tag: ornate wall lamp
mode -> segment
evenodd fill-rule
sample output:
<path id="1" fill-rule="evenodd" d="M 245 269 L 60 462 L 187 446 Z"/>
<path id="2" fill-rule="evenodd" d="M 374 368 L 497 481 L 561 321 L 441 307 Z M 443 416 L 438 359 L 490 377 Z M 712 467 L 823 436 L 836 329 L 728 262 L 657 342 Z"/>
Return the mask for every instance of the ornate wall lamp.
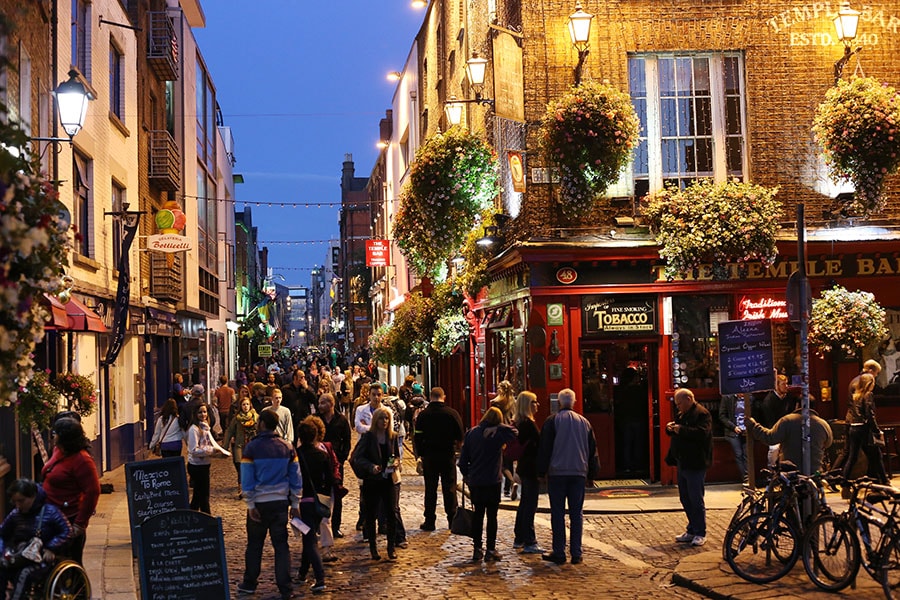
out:
<path id="1" fill-rule="evenodd" d="M 844 55 L 834 63 L 834 80 L 836 85 L 841 78 L 843 70 L 846 64 L 852 56 L 860 51 L 862 47 L 857 47 L 854 51 L 851 47 L 853 41 L 856 37 L 861 12 L 851 8 L 848 0 L 841 1 L 840 9 L 837 14 L 833 19 L 834 26 L 839 40 L 843 43 L 844 49 Z"/>
<path id="2" fill-rule="evenodd" d="M 72 143 L 72 139 L 83 127 L 86 116 L 88 102 L 94 98 L 80 79 L 77 71 L 71 70 L 67 81 L 59 84 L 53 94 L 56 101 L 60 122 L 69 138 L 45 137 L 30 137 L 30 141 L 61 142 L 67 142 Z"/>
<path id="3" fill-rule="evenodd" d="M 457 99 L 456 96 L 451 96 L 449 100 L 445 105 L 445 114 L 451 126 L 457 125 L 461 122 L 463 109 L 465 104 L 475 103 L 487 106 L 493 106 L 495 100 L 483 97 L 484 84 L 488 60 L 483 58 L 479 57 L 477 52 L 473 52 L 472 58 L 469 59 L 466 64 L 466 71 L 468 80 L 475 95 L 475 99 Z"/>
<path id="4" fill-rule="evenodd" d="M 572 43 L 578 53 L 578 62 L 574 70 L 575 85 L 581 84 L 582 71 L 585 60 L 589 52 L 589 44 L 591 24 L 593 15 L 584 11 L 580 1 L 577 1 L 574 13 L 569 16 L 568 26 Z"/>

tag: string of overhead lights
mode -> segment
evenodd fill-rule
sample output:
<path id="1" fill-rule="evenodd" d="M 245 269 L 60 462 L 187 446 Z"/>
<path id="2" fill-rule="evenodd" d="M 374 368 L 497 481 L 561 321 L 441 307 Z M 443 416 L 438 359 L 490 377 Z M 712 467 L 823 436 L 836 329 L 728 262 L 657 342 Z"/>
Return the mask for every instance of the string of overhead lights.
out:
<path id="1" fill-rule="evenodd" d="M 261 246 L 276 245 L 306 245 L 327 244 L 338 241 L 335 237 L 334 239 L 322 240 L 295 240 L 273 241 L 258 241 L 257 244 Z"/>
<path id="2" fill-rule="evenodd" d="M 329 208 L 333 207 L 350 208 L 366 208 L 372 205 L 381 205 L 384 201 L 357 201 L 350 203 L 344 203 L 340 201 L 304 202 L 281 202 L 242 200 L 231 198 L 212 198 L 204 196 L 190 195 L 183 195 L 183 199 L 197 199 L 214 200 L 217 202 L 240 204 L 245 206 L 266 207 L 289 208 Z"/>

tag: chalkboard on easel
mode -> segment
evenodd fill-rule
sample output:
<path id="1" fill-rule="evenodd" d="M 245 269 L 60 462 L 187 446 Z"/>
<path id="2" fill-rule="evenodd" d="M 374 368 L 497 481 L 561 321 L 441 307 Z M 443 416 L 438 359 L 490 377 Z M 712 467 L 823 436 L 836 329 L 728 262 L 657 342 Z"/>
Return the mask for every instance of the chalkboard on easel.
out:
<path id="1" fill-rule="evenodd" d="M 200 598 L 230 599 L 222 520 L 198 511 L 180 509 L 159 514 L 147 518 L 137 529 L 139 553 L 138 554 L 142 600 L 194 600 Z"/>
<path id="2" fill-rule="evenodd" d="M 775 381 L 771 320 L 765 318 L 757 320 L 727 321 L 718 323 L 720 389 L 721 395 L 744 393 L 773 389 Z"/>
<path id="3" fill-rule="evenodd" d="M 126 489 L 132 538 L 133 557 L 137 555 L 137 528 L 146 519 L 157 514 L 179 509 L 187 509 L 190 503 L 184 459 L 180 457 L 171 457 L 152 460 L 132 462 L 125 465 L 126 477 Z"/>

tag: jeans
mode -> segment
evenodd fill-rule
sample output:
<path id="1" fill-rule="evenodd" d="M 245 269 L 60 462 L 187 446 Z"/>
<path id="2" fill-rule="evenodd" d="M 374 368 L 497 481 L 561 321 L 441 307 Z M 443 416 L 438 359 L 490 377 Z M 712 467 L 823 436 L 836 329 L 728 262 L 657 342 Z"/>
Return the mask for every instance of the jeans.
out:
<path id="1" fill-rule="evenodd" d="M 192 484 L 193 492 L 190 503 L 190 509 L 199 511 L 207 514 L 211 514 L 210 503 L 210 465 L 196 465 L 188 463 L 187 468 Z"/>
<path id="2" fill-rule="evenodd" d="M 568 503 L 570 526 L 570 551 L 573 558 L 582 558 L 583 512 L 586 476 L 549 476 L 548 481 L 548 489 L 551 511 L 552 551 L 555 556 L 565 557 L 566 540 L 565 519 L 566 504 Z"/>
<path id="3" fill-rule="evenodd" d="M 261 562 L 264 542 L 268 533 L 274 550 L 275 573 L 277 586 L 283 596 L 289 595 L 292 590 L 290 575 L 290 551 L 288 543 L 288 501 L 258 502 L 256 506 L 260 514 L 260 521 L 253 521 L 248 515 L 246 524 L 247 532 L 247 547 L 245 553 L 245 570 L 242 587 L 246 589 L 256 589 L 261 570 Z"/>
<path id="4" fill-rule="evenodd" d="M 343 497 L 336 493 L 335 494 L 332 508 L 331 527 L 333 536 L 337 534 L 341 527 L 342 521 L 343 501 Z M 341 480 L 344 481 L 344 463 L 342 462 L 339 466 L 339 471 L 341 476 Z"/>
<path id="5" fill-rule="evenodd" d="M 317 533 L 319 529 L 321 520 L 317 515 L 315 511 L 314 502 L 300 502 L 301 520 L 311 527 L 302 537 L 302 549 L 301 562 L 298 573 L 301 578 L 305 578 L 311 565 L 317 583 L 323 584 L 325 581 L 325 574 L 321 557 L 318 550 Z"/>
<path id="6" fill-rule="evenodd" d="M 867 474 L 879 483 L 888 483 L 880 448 L 869 443 L 870 430 L 867 425 L 848 427 L 846 459 L 843 468 L 843 476 L 845 480 L 849 479 L 858 457 L 860 449 L 865 453 L 868 461 L 868 469 Z"/>
<path id="7" fill-rule="evenodd" d="M 400 506 L 401 484 L 393 484 L 393 516 L 395 527 L 395 542 L 398 544 L 406 542 L 406 532 L 402 517 L 400 510 Z"/>
<path id="8" fill-rule="evenodd" d="M 444 508 L 449 522 L 451 522 L 458 505 L 456 490 L 457 478 L 455 461 L 452 453 L 422 456 L 424 484 L 425 482 L 424 516 L 426 523 L 434 523 L 436 519 L 437 491 L 438 480 L 440 477 Z"/>
<path id="9" fill-rule="evenodd" d="M 520 476 L 520 498 L 517 510 L 514 531 L 514 542 L 523 543 L 525 546 L 537 544 L 534 525 L 534 518 L 538 506 L 539 490 L 539 484 L 536 478 Z"/>
<path id="10" fill-rule="evenodd" d="M 374 551 L 376 544 L 376 524 L 379 507 L 382 507 L 383 513 L 386 517 L 385 522 L 389 550 L 394 548 L 396 537 L 396 521 L 392 517 L 395 513 L 394 499 L 395 487 L 390 478 L 371 478 L 363 481 L 361 494 L 364 499 L 365 513 L 364 537 L 369 540 L 370 549 Z"/>
<path id="11" fill-rule="evenodd" d="M 501 495 L 501 483 L 485 486 L 469 486 L 471 498 L 474 508 L 474 514 L 472 522 L 472 535 L 474 547 L 478 551 L 482 546 L 482 534 L 485 515 L 487 515 L 486 540 L 486 550 L 491 551 L 496 550 L 496 541 L 498 525 L 497 518 Z"/>
<path id="12" fill-rule="evenodd" d="M 732 447 L 734 454 L 736 463 L 742 478 L 747 477 L 746 435 L 742 434 L 740 435 L 730 436 L 726 436 L 726 438 Z"/>
<path id="13" fill-rule="evenodd" d="M 678 487 L 681 504 L 689 521 L 685 532 L 696 536 L 706 537 L 706 521 L 704 492 L 706 470 L 692 470 L 684 469 L 678 466 Z"/>

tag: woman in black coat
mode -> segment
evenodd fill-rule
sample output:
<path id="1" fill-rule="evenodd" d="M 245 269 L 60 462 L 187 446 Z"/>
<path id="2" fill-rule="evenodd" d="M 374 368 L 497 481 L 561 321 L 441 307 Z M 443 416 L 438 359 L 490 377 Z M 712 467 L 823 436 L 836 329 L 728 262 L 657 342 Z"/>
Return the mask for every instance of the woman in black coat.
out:
<path id="1" fill-rule="evenodd" d="M 315 506 L 316 493 L 330 496 L 334 481 L 334 476 L 328 455 L 317 446 L 317 428 L 311 423 L 303 420 L 298 426 L 298 435 L 300 442 L 298 454 L 303 483 L 300 505 L 301 519 L 310 528 L 303 536 L 303 546 L 301 562 L 298 573 L 298 579 L 304 582 L 311 565 L 317 582 L 312 587 L 314 592 L 325 591 L 325 575 L 322 561 L 318 551 L 317 534 L 322 518 L 317 514 Z"/>
<path id="2" fill-rule="evenodd" d="M 372 560 L 380 560 L 381 556 L 378 552 L 375 526 L 380 504 L 384 506 L 381 513 L 387 516 L 396 514 L 394 487 L 394 480 L 399 478 L 400 465 L 398 439 L 392 428 L 392 411 L 382 406 L 373 413 L 371 429 L 360 437 L 349 460 L 354 472 L 362 481 L 362 493 L 364 508 L 365 536 L 369 541 Z M 395 519 L 386 517 L 388 559 L 396 559 L 395 548 Z"/>

